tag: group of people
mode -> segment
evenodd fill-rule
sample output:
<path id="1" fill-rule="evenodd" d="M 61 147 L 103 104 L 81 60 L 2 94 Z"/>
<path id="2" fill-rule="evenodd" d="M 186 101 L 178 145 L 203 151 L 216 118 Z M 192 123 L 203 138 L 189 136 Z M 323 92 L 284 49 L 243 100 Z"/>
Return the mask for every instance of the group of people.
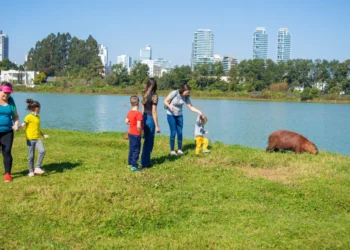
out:
<path id="1" fill-rule="evenodd" d="M 154 145 L 155 132 L 160 133 L 157 110 L 158 101 L 157 88 L 157 81 L 153 78 L 149 78 L 143 92 L 141 101 L 142 107 L 142 112 L 139 111 L 140 99 L 136 96 L 131 96 L 130 99 L 131 108 L 126 117 L 125 123 L 129 125 L 128 135 L 129 145 L 128 167 L 132 172 L 141 171 L 138 162 L 141 149 L 141 136 L 145 137 L 142 149 L 140 164 L 142 168 L 148 168 L 152 166 L 151 155 Z M 196 149 L 195 153 L 198 155 L 202 151 L 206 153 L 211 151 L 208 148 L 209 140 L 203 136 L 209 132 L 204 131 L 204 126 L 208 118 L 204 116 L 201 111 L 193 106 L 190 99 L 190 87 L 186 84 L 179 89 L 173 91 L 164 99 L 164 107 L 167 113 L 167 119 L 170 130 L 170 155 L 176 156 L 180 156 L 184 154 L 182 150 L 183 126 L 183 109 L 184 103 L 193 112 L 198 114 L 195 126 L 195 133 Z M 175 141 L 177 135 L 177 153 L 175 150 Z"/>
<path id="2" fill-rule="evenodd" d="M 45 174 L 41 167 L 45 154 L 45 149 L 41 139 L 41 137 L 48 138 L 48 135 L 42 133 L 40 127 L 40 103 L 31 99 L 26 100 L 29 113 L 24 119 L 22 124 L 19 126 L 19 117 L 14 99 L 10 96 L 13 91 L 11 83 L 7 82 L 2 82 L 0 85 L 0 141 L 2 152 L 5 171 L 4 180 L 6 182 L 12 181 L 11 173 L 13 161 L 12 154 L 11 152 L 14 138 L 14 131 L 17 131 L 22 128 L 26 129 L 26 140 L 28 151 L 28 160 L 29 176 L 32 177 L 36 174 Z M 39 155 L 34 169 L 34 164 L 35 148 L 39 151 Z"/>
<path id="3" fill-rule="evenodd" d="M 40 103 L 31 99 L 26 99 L 27 105 L 28 115 L 24 118 L 23 123 L 19 125 L 19 117 L 14 99 L 10 96 L 13 91 L 11 83 L 3 81 L 0 85 L 0 141 L 2 152 L 5 171 L 4 180 L 8 182 L 12 181 L 11 173 L 13 160 L 11 152 L 14 138 L 14 132 L 25 127 L 26 140 L 28 151 L 28 166 L 29 172 L 28 176 L 32 178 L 36 174 L 44 174 L 44 170 L 41 168 L 45 153 L 45 149 L 41 137 L 48 138 L 48 135 L 42 133 L 40 123 Z M 140 99 L 136 96 L 131 96 L 130 101 L 132 108 L 128 113 L 125 122 L 129 127 L 128 133 L 129 145 L 128 167 L 134 172 L 141 170 L 138 163 L 141 147 L 141 133 L 144 138 L 140 164 L 142 168 L 147 168 L 152 167 L 151 156 L 154 144 L 155 133 L 160 133 L 157 110 L 158 101 L 157 88 L 157 81 L 153 78 L 149 78 L 142 95 L 142 112 L 139 111 Z M 173 91 L 164 99 L 164 107 L 167 111 L 167 119 L 170 130 L 170 155 L 176 156 L 180 156 L 184 154 L 182 150 L 183 126 L 183 109 L 184 103 L 192 111 L 198 114 L 195 126 L 196 154 L 200 154 L 201 151 L 208 152 L 208 139 L 203 136 L 208 133 L 204 129 L 204 125 L 208 119 L 197 109 L 192 105 L 190 98 L 190 87 L 186 84 L 179 89 Z M 35 149 L 37 149 L 39 154 L 34 168 Z M 175 151 L 175 141 L 177 135 L 177 151 Z"/>

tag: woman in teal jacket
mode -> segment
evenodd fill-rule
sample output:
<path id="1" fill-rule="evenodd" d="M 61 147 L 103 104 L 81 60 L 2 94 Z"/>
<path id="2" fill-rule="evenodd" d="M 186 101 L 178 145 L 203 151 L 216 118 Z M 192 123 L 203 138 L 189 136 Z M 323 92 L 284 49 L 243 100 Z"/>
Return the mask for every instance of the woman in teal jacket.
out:
<path id="1" fill-rule="evenodd" d="M 0 142 L 2 150 L 3 159 L 5 171 L 4 181 L 8 182 L 12 181 L 11 173 L 12 165 L 13 160 L 11 152 L 13 143 L 14 135 L 14 131 L 18 131 L 19 121 L 19 117 L 16 108 L 15 102 L 11 96 L 12 91 L 12 85 L 8 82 L 2 82 L 0 85 Z"/>

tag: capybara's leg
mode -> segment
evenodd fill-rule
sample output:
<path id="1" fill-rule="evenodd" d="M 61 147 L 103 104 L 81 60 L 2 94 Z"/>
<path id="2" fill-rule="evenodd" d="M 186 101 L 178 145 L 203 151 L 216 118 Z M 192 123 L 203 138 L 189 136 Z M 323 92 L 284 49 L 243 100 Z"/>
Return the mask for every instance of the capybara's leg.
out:
<path id="1" fill-rule="evenodd" d="M 301 152 L 300 146 L 296 146 L 298 147 L 295 147 L 294 152 L 295 150 L 295 154 L 300 154 Z"/>

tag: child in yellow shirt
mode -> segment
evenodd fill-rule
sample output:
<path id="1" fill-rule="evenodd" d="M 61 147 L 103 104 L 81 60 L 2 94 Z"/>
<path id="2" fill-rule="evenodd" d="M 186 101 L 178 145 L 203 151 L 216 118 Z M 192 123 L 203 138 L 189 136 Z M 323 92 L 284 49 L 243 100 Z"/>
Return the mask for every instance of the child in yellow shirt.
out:
<path id="1" fill-rule="evenodd" d="M 36 174 L 44 174 L 45 172 L 41 167 L 45 153 L 45 149 L 41 137 L 48 138 L 49 136 L 41 132 L 40 123 L 40 107 L 41 109 L 40 103 L 31 99 L 27 99 L 27 108 L 30 112 L 24 119 L 24 121 L 21 126 L 21 128 L 26 127 L 25 131 L 27 140 L 28 154 L 28 164 L 29 172 L 28 177 L 32 177 Z M 36 163 L 35 170 L 34 167 L 35 147 L 38 151 L 39 155 Z"/>

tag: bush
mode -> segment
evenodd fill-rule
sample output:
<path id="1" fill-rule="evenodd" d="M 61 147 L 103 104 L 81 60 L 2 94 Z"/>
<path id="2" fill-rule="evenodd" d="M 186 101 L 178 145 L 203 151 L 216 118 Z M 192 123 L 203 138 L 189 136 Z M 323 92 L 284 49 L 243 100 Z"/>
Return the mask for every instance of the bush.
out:
<path id="1" fill-rule="evenodd" d="M 319 95 L 320 91 L 316 88 L 312 88 L 306 87 L 300 95 L 301 99 L 301 101 L 313 100 L 313 98 L 317 98 Z"/>
<path id="2" fill-rule="evenodd" d="M 285 82 L 281 82 L 283 83 L 276 83 L 272 84 L 269 86 L 269 90 L 272 92 L 287 92 L 288 90 L 288 84 Z"/>
<path id="3" fill-rule="evenodd" d="M 44 83 L 46 81 L 46 77 L 45 73 L 42 72 L 38 74 L 34 77 L 34 84 L 37 85 Z"/>

